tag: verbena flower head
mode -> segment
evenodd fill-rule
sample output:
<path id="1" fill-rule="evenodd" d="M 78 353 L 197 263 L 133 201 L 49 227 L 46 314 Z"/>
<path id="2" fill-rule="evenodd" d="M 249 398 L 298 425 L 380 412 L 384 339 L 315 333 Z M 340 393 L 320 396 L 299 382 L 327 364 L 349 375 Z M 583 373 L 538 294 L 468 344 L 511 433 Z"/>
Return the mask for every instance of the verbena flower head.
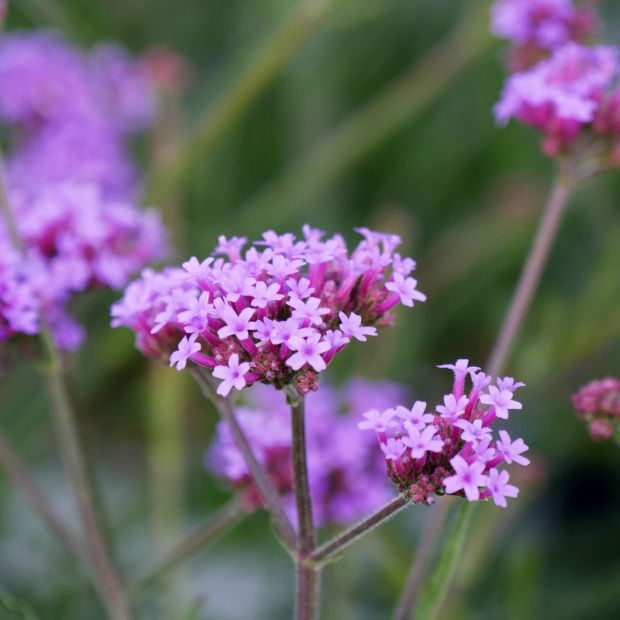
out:
<path id="1" fill-rule="evenodd" d="M 3 255 L 0 312 L 0 341 L 37 333 L 44 321 L 51 329 L 60 347 L 74 349 L 83 337 L 82 329 L 69 318 L 66 309 L 74 294 L 99 286 L 121 287 L 150 262 L 163 258 L 167 251 L 165 232 L 158 217 L 153 211 L 141 212 L 130 198 L 136 187 L 136 176 L 125 141 L 125 134 L 145 126 L 152 115 L 153 97 L 144 72 L 119 49 L 106 47 L 88 56 L 47 31 L 4 35 L 0 41 L 0 121 L 8 127 L 11 146 L 7 158 L 7 187 L 13 219 L 24 247 L 19 255 L 11 242 L 6 223 L 0 217 L 0 249 Z"/>
<path id="2" fill-rule="evenodd" d="M 620 381 L 614 378 L 608 378 L 601 380 L 594 380 L 583 387 L 571 398 L 579 418 L 587 423 L 591 437 L 597 441 L 608 439 L 615 435 L 620 437 Z"/>
<path id="3" fill-rule="evenodd" d="M 326 385 L 318 392 L 309 395 L 306 401 L 309 481 L 313 499 L 313 509 L 316 522 L 320 525 L 331 523 L 347 524 L 375 510 L 389 500 L 393 492 L 387 479 L 382 456 L 377 452 L 373 437 L 356 432 L 355 425 L 365 406 L 385 407 L 392 401 L 403 397 L 404 388 L 392 383 L 355 378 L 339 391 Z M 282 497 L 285 507 L 292 517 L 295 512 L 291 456 L 291 414 L 283 394 L 262 386 L 257 386 L 248 391 L 249 405 L 237 409 L 237 415 L 259 461 L 265 468 Z M 229 426 L 221 420 L 206 459 L 207 468 L 226 479 L 237 491 L 248 508 L 262 508 L 262 502 L 243 457 L 235 445 Z"/>
<path id="4" fill-rule="evenodd" d="M 215 377 L 222 379 L 218 392 L 225 396 L 232 390 L 257 382 L 272 384 L 278 389 L 293 383 L 302 394 L 316 389 L 317 376 L 352 339 L 364 341 L 393 320 L 392 310 L 399 302 L 409 306 L 426 298 L 417 289 L 417 281 L 409 275 L 416 263 L 395 253 L 400 238 L 362 229 L 363 239 L 351 253 L 340 235 L 322 241 L 323 232 L 305 226 L 301 240 L 290 233 L 279 235 L 272 231 L 265 232 L 262 240 L 245 249 L 246 239 L 221 237 L 213 256 L 201 261 L 194 256 L 179 268 L 160 273 L 146 272 L 141 279 L 128 287 L 124 298 L 112 307 L 113 326 L 126 326 L 136 331 L 138 348 L 148 355 L 169 359 L 176 366 L 181 358 L 212 369 Z M 184 337 L 194 334 L 194 351 L 187 348 Z"/>
<path id="5" fill-rule="evenodd" d="M 415 503 L 432 504 L 436 495 L 453 494 L 464 496 L 470 501 L 491 498 L 496 505 L 506 507 L 506 498 L 518 496 L 518 489 L 510 483 L 508 471 L 497 469 L 502 463 L 527 465 L 530 461 L 522 455 L 529 449 L 521 438 L 513 439 L 503 429 L 495 436 L 494 422 L 498 418 L 508 418 L 510 411 L 522 409 L 522 404 L 514 399 L 514 390 L 522 386 L 509 377 L 497 379 L 496 385 L 491 385 L 491 377 L 470 366 L 467 360 L 458 360 L 456 364 L 440 366 L 452 370 L 454 374 L 453 389 L 434 410 L 428 408 L 427 403 L 418 401 L 410 409 L 402 406 L 385 409 L 374 408 L 366 412 L 358 426 L 361 430 L 374 430 L 385 458 L 388 475 L 401 492 L 405 494 Z M 467 377 L 472 385 L 468 392 L 465 387 Z"/>
<path id="6" fill-rule="evenodd" d="M 571 43 L 556 50 L 549 59 L 541 62 L 533 68 L 510 77 L 505 86 L 500 100 L 495 107 L 495 115 L 498 122 L 505 125 L 512 117 L 543 132 L 543 151 L 551 157 L 569 153 L 576 144 L 579 137 L 596 136 L 596 155 L 603 158 L 608 154 L 614 159 L 620 133 L 620 96 L 618 92 L 618 79 L 620 70 L 618 49 L 610 46 L 599 46 L 590 48 Z"/>
<path id="7" fill-rule="evenodd" d="M 557 48 L 571 41 L 584 42 L 595 32 L 597 23 L 596 15 L 591 7 L 577 5 L 570 0 L 497 0 L 491 10 L 491 30 L 495 36 L 509 40 L 513 46 L 509 56 L 509 64 L 512 69 L 520 70 L 533 65 Z"/>

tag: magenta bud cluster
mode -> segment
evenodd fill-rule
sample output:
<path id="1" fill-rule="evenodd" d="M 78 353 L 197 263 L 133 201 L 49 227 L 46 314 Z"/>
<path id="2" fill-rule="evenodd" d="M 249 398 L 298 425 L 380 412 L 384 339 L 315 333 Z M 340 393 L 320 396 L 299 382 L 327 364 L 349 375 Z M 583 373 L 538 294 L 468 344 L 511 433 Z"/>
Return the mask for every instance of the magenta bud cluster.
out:
<path id="1" fill-rule="evenodd" d="M 606 378 L 601 380 L 594 380 L 582 387 L 572 398 L 573 405 L 579 418 L 588 424 L 589 433 L 596 442 L 611 438 L 615 434 L 620 433 L 620 380 L 613 378 Z"/>
<path id="2" fill-rule="evenodd" d="M 399 236 L 358 229 L 363 239 L 351 253 L 340 234 L 324 240 L 322 231 L 304 225 L 301 240 L 291 233 L 279 234 L 268 230 L 261 239 L 245 250 L 246 239 L 221 237 L 213 255 L 203 260 L 193 257 L 178 268 L 156 273 L 149 271 L 128 287 L 123 298 L 112 307 L 113 326 L 125 326 L 135 330 L 137 347 L 147 355 L 164 358 L 181 371 L 189 361 L 210 369 L 220 382 L 217 391 L 223 396 L 257 382 L 273 385 L 279 389 L 292 383 L 302 395 L 317 389 L 317 374 L 324 371 L 333 358 L 353 340 L 364 341 L 377 334 L 377 329 L 392 323 L 394 317 L 391 311 L 398 303 L 410 307 L 427 298 L 417 288 L 417 281 L 410 276 L 416 265 L 414 261 L 395 252 L 400 240 Z"/>
<path id="3" fill-rule="evenodd" d="M 320 391 L 308 395 L 306 399 L 306 426 L 309 480 L 315 522 L 320 526 L 332 523 L 345 525 L 372 512 L 390 500 L 394 492 L 385 475 L 382 455 L 377 451 L 373 436 L 356 432 L 357 421 L 367 405 L 382 408 L 405 396 L 405 388 L 395 383 L 354 378 L 339 389 L 323 384 Z M 249 404 L 236 409 L 237 418 L 252 446 L 254 453 L 269 475 L 283 502 L 292 522 L 296 524 L 291 457 L 291 413 L 283 394 L 267 387 L 258 385 L 247 391 Z M 242 454 L 236 446 L 229 425 L 221 420 L 205 459 L 208 469 L 225 478 L 234 489 L 248 509 L 262 508 L 262 502 Z"/>
<path id="4" fill-rule="evenodd" d="M 529 460 L 521 455 L 529 449 L 521 438 L 514 439 L 503 429 L 495 436 L 495 423 L 497 419 L 508 419 L 510 411 L 522 409 L 522 404 L 514 399 L 514 392 L 524 385 L 510 377 L 499 378 L 492 385 L 492 378 L 463 358 L 453 364 L 438 366 L 454 371 L 454 383 L 452 392 L 444 396 L 443 403 L 428 411 L 426 402 L 416 401 L 411 408 L 399 406 L 381 410 L 373 408 L 364 414 L 364 420 L 357 425 L 361 430 L 374 430 L 385 459 L 388 475 L 395 485 L 415 503 L 432 504 L 436 495 L 453 494 L 464 496 L 469 502 L 491 498 L 496 505 L 506 507 L 506 498 L 517 497 L 518 488 L 509 483 L 509 472 L 497 468 L 504 464 L 529 465 Z M 466 391 L 468 378 L 472 386 Z"/>

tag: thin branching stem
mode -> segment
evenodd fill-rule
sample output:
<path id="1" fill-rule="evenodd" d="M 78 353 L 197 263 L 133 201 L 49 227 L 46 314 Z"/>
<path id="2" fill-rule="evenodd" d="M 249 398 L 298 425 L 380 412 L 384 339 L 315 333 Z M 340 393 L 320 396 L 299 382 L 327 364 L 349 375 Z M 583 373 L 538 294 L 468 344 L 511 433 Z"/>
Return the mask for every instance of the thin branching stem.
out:
<path id="1" fill-rule="evenodd" d="M 216 392 L 209 374 L 206 370 L 195 365 L 192 369 L 192 374 L 201 387 L 205 397 L 213 403 L 223 419 L 230 427 L 235 443 L 243 456 L 261 495 L 266 508 L 269 512 L 279 537 L 289 550 L 296 549 L 296 534 L 284 510 L 278 494 L 267 473 L 257 459 L 247 438 L 237 419 L 229 399 L 220 397 Z"/>
<path id="2" fill-rule="evenodd" d="M 320 564 L 328 562 L 341 553 L 349 546 L 376 527 L 384 523 L 410 504 L 410 501 L 402 495 L 400 495 L 367 517 L 363 519 L 356 524 L 337 535 L 332 539 L 319 547 L 312 553 L 309 559 L 312 563 Z"/>
<path id="3" fill-rule="evenodd" d="M 85 456 L 79 435 L 75 416 L 70 400 L 65 380 L 61 354 L 58 350 L 48 329 L 43 327 L 42 338 L 49 360 L 44 372 L 50 395 L 61 455 L 64 462 L 86 540 L 86 546 L 97 578 L 98 586 L 109 615 L 114 620 L 128 620 L 132 617 L 118 576 L 105 541 L 95 506 L 94 493 L 89 475 Z"/>

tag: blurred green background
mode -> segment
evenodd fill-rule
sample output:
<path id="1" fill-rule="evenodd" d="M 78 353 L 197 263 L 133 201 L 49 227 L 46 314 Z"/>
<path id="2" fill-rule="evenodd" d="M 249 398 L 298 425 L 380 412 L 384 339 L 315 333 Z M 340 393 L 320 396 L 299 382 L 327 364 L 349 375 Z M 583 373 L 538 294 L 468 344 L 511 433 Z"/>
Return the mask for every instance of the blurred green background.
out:
<path id="1" fill-rule="evenodd" d="M 208 133 L 179 174 L 170 174 L 166 154 L 149 177 L 149 201 L 164 207 L 181 257 L 210 254 L 218 233 L 256 236 L 268 228 L 297 231 L 304 222 L 354 239 L 352 228 L 363 225 L 401 234 L 407 252 L 417 259 L 420 288 L 429 295 L 428 303 L 401 313 L 395 327 L 369 343 L 352 346 L 330 366 L 331 380 L 336 383 L 352 373 L 406 382 L 418 398 L 434 403 L 448 389 L 448 376 L 433 366 L 465 356 L 482 365 L 495 338 L 548 190 L 553 166 L 540 154 L 535 133 L 518 125 L 497 129 L 490 114 L 504 79 L 500 44 L 487 35 L 487 3 L 426 0 L 106 0 L 15 0 L 10 7 L 8 29 L 54 27 L 85 48 L 104 40 L 119 42 L 136 54 L 164 44 L 186 58 L 193 75 L 189 91 L 166 102 L 163 142 L 172 145 L 177 126 L 194 138 L 202 117 Z M 574 198 L 508 370 L 526 383 L 523 411 L 509 423 L 530 444 L 533 460 L 519 498 L 505 511 L 486 504 L 479 508 L 443 617 L 447 619 L 614 619 L 620 617 L 620 448 L 610 443 L 594 444 L 571 411 L 570 394 L 591 378 L 620 374 L 620 174 L 595 179 Z M 101 292 L 82 301 L 76 311 L 89 328 L 89 338 L 74 364 L 73 387 L 118 561 L 127 575 L 141 575 L 159 554 L 212 513 L 229 495 L 223 484 L 206 474 L 201 461 L 217 418 L 189 379 L 153 365 L 134 350 L 130 331 L 109 329 L 108 307 L 119 293 Z M 293 582 L 291 563 L 271 535 L 265 516 L 257 513 L 217 543 L 197 555 L 163 585 L 135 599 L 142 618 L 276 619 L 290 616 Z M 0 617 L 63 620 L 104 618 L 92 589 L 4 478 L 0 482 Z M 325 570 L 324 618 L 336 620 L 388 619 L 402 585 L 428 509 L 413 507 L 351 549 L 340 563 Z M 25 362 L 0 374 L 1 423 L 71 526 L 77 523 L 57 455 L 44 389 L 32 367 Z M 273 77 L 267 70 L 255 91 L 234 99 L 239 77 L 279 35 Z M 605 36 L 617 44 L 620 6 L 604 6 Z M 152 166 L 152 141 L 147 135 L 135 147 L 142 166 Z"/>

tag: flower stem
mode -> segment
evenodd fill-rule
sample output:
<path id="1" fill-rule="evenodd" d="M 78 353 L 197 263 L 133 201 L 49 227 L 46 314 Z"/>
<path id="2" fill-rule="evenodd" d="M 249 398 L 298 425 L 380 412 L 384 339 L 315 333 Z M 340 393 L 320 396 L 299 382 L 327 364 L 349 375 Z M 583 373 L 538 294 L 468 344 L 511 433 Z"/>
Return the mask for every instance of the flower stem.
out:
<path id="1" fill-rule="evenodd" d="M 444 499 L 436 503 L 428 515 L 415 556 L 413 560 L 407 581 L 394 615 L 394 620 L 406 620 L 410 617 L 413 604 L 419 592 L 422 578 L 431 559 L 432 553 L 438 541 L 448 510 L 450 503 Z"/>
<path id="2" fill-rule="evenodd" d="M 83 549 L 78 539 L 66 527 L 54 508 L 52 503 L 46 492 L 32 475 L 17 453 L 13 449 L 6 436 L 0 431 L 0 465 L 9 479 L 23 495 L 33 510 L 40 518 L 61 545 L 75 561 L 90 570 L 90 566 L 86 562 Z"/>
<path id="3" fill-rule="evenodd" d="M 304 397 L 292 388 L 286 392 L 291 409 L 292 431 L 292 453 L 294 486 L 298 521 L 298 539 L 296 559 L 297 581 L 297 590 L 295 618 L 299 620 L 311 620 L 318 617 L 320 601 L 320 568 L 306 564 L 305 560 L 314 550 L 316 539 L 313 519 L 311 495 L 308 478 L 307 463 L 307 451 L 305 427 L 305 406 Z"/>
<path id="4" fill-rule="evenodd" d="M 497 376 L 502 370 L 510 354 L 517 335 L 530 306 L 549 255 L 549 253 L 574 185 L 568 177 L 558 172 L 535 237 L 532 247 L 528 256 L 497 339 L 487 365 L 487 371 L 493 376 Z"/>
<path id="5" fill-rule="evenodd" d="M 178 146 L 175 152 L 160 169 L 156 170 L 148 183 L 147 194 L 159 196 L 178 186 L 188 172 L 195 164 L 204 160 L 215 143 L 268 86 L 315 29 L 331 4 L 331 0 L 300 0 L 284 22 L 260 50 L 251 56 L 249 64 L 242 69 L 230 86 L 213 105 L 208 107 Z"/>
<path id="6" fill-rule="evenodd" d="M 61 452 L 67 472 L 86 540 L 86 549 L 93 567 L 96 586 L 112 620 L 130 620 L 131 616 L 119 579 L 112 564 L 99 524 L 95 508 L 94 497 L 87 471 L 85 459 L 76 425 L 75 417 L 66 388 L 62 358 L 48 327 L 42 322 L 41 329 L 41 342 L 48 359 L 44 374 L 48 385 Z M 17 229 L 8 197 L 2 153 L 0 151 L 0 205 L 15 246 L 23 255 L 25 250 Z"/>
<path id="7" fill-rule="evenodd" d="M 241 503 L 235 498 L 230 501 L 213 514 L 207 521 L 165 555 L 163 559 L 142 578 L 137 585 L 133 587 L 132 591 L 136 592 L 156 581 L 199 550 L 204 548 L 223 534 L 242 519 L 247 514 Z"/>
<path id="8" fill-rule="evenodd" d="M 437 616 L 449 586 L 464 545 L 466 535 L 476 504 L 477 503 L 461 500 L 452 525 L 445 538 L 444 546 L 436 568 L 421 593 L 415 616 L 416 620 L 434 620 Z"/>
<path id="9" fill-rule="evenodd" d="M 65 465 L 85 536 L 87 549 L 98 581 L 98 586 L 109 615 L 114 620 L 129 620 L 131 616 L 120 582 L 112 563 L 100 526 L 95 508 L 94 495 L 87 471 L 87 467 L 76 424 L 75 416 L 70 402 L 65 382 L 61 356 L 48 329 L 44 327 L 42 331 L 42 338 L 49 360 L 45 373 L 53 406 L 53 410 L 61 452 Z"/>
<path id="10" fill-rule="evenodd" d="M 201 387 L 204 395 L 214 404 L 224 421 L 229 425 L 236 444 L 243 456 L 252 474 L 253 479 L 258 488 L 266 508 L 270 513 L 278 534 L 288 549 L 294 549 L 296 545 L 296 535 L 284 510 L 277 491 L 270 480 L 268 475 L 256 458 L 249 442 L 237 420 L 230 401 L 217 395 L 208 372 L 201 367 L 195 366 L 192 370 L 192 374 Z"/>
<path id="11" fill-rule="evenodd" d="M 309 560 L 314 563 L 324 563 L 329 561 L 353 543 L 379 525 L 391 518 L 410 503 L 404 496 L 400 495 L 378 510 L 316 549 L 311 555 Z"/>
<path id="12" fill-rule="evenodd" d="M 501 373 L 507 361 L 519 331 L 530 307 L 569 199 L 577 184 L 589 177 L 569 174 L 561 166 L 557 173 L 531 248 L 526 260 L 518 283 L 509 306 L 502 326 L 486 367 L 490 375 L 495 376 Z M 441 553 L 438 570 L 450 562 L 450 570 L 446 570 L 440 589 L 434 577 L 429 583 L 417 606 L 418 613 L 415 617 L 425 620 L 436 616 L 441 606 L 444 594 L 448 587 L 454 567 L 462 550 L 462 545 L 450 544 L 450 536 Z M 451 536 L 455 536 L 455 530 L 458 525 L 461 537 L 464 538 L 476 504 L 467 502 L 468 510 L 467 518 L 457 517 Z"/>

